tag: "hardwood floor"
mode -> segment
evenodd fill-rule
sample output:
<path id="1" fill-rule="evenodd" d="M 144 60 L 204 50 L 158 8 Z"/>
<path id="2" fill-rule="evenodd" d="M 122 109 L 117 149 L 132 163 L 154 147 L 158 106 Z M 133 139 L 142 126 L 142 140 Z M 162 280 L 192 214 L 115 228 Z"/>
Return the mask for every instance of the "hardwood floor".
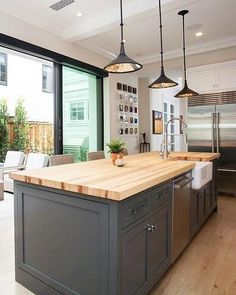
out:
<path id="1" fill-rule="evenodd" d="M 5 199 L 2 201 L 0 201 L 0 295 L 33 295 L 33 293 L 29 291 L 19 284 L 15 282 L 14 275 L 14 231 L 13 208 L 13 194 L 5 194 Z"/>
<path id="2" fill-rule="evenodd" d="M 213 214 L 181 256 L 175 263 L 160 282 L 155 286 L 150 295 L 236 295 L 236 198 L 219 197 L 219 207 L 218 212 Z"/>
<path id="3" fill-rule="evenodd" d="M 181 256 L 171 268 L 160 282 L 155 286 L 150 295 L 236 295 L 236 198 L 221 197 L 219 200 L 219 209 L 217 214 L 214 213 Z M 14 240 L 13 217 L 13 196 L 9 194 L 5 194 L 5 200 L 0 202 L 0 295 L 34 295 L 29 291 L 14 281 Z"/>

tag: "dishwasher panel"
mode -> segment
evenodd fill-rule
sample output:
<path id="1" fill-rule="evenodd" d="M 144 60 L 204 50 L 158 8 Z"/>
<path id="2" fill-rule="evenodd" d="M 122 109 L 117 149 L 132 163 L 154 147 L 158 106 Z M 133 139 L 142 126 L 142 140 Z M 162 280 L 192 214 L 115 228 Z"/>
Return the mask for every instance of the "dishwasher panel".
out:
<path id="1" fill-rule="evenodd" d="M 191 176 L 191 173 L 189 173 L 175 179 L 173 185 L 174 185 L 173 204 L 173 227 L 172 250 L 172 263 L 179 256 L 184 249 L 188 243 L 190 239 L 190 195 L 191 183 L 193 179 Z"/>

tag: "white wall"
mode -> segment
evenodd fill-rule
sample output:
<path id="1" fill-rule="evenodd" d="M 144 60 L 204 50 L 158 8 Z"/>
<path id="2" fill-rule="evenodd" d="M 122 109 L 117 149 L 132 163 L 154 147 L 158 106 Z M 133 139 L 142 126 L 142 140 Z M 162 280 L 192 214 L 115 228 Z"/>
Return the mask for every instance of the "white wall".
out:
<path id="1" fill-rule="evenodd" d="M 140 134 L 142 133 L 146 133 L 146 142 L 150 142 L 151 129 L 150 112 L 150 92 L 148 87 L 149 83 L 149 79 L 139 78 L 141 79 L 138 79 L 139 102 L 139 126 Z M 140 138 L 141 142 L 143 142 L 142 135 Z"/>
<path id="2" fill-rule="evenodd" d="M 175 106 L 175 117 L 179 117 L 179 115 L 184 115 L 184 121 L 186 121 L 187 103 L 185 99 L 180 99 L 173 97 L 177 92 L 181 90 L 182 86 L 181 83 L 176 87 L 171 88 L 156 90 L 158 89 L 150 89 L 150 120 L 151 134 L 151 138 L 150 142 L 152 151 L 159 151 L 161 143 L 163 139 L 163 134 L 160 135 L 156 134 L 152 134 L 152 110 L 159 111 L 163 113 L 164 102 L 170 103 Z M 179 132 L 179 122 L 176 121 L 175 125 L 176 135 L 175 142 L 176 140 L 176 151 L 186 151 L 186 142 L 185 144 L 186 137 L 178 134 Z M 150 80 L 150 83 L 154 81 Z"/>
<path id="3" fill-rule="evenodd" d="M 139 152 L 139 134 L 135 135 L 125 135 L 121 136 L 119 135 L 118 112 L 118 108 L 119 102 L 117 96 L 117 83 L 122 83 L 134 87 L 136 87 L 138 91 L 138 81 L 137 77 L 136 77 L 131 74 L 125 74 L 119 75 L 111 74 L 108 78 L 104 79 L 104 97 L 104 121 L 105 125 L 104 136 L 104 144 L 108 143 L 111 139 L 116 138 L 121 138 L 125 141 L 127 150 L 129 154 L 133 154 Z M 136 94 L 139 100 L 139 93 Z"/>
<path id="4" fill-rule="evenodd" d="M 26 118 L 30 121 L 36 121 L 53 122 L 54 111 L 53 108 L 53 93 L 47 93 L 42 91 L 42 64 L 46 64 L 52 66 L 54 65 L 49 62 L 36 58 L 28 56 L 2 48 L 0 48 L 0 52 L 7 54 L 7 86 L 0 85 L 0 98 L 6 98 L 8 103 L 9 113 L 10 116 L 14 116 L 14 112 L 17 100 L 22 97 L 25 101 L 25 105 L 28 114 Z"/>
<path id="5" fill-rule="evenodd" d="M 58 36 L 44 30 L 38 28 L 17 18 L 8 15 L 0 12 L 0 23 L 1 33 L 8 35 L 27 42 L 40 46 L 71 57 L 87 63 L 95 65 L 100 67 L 104 67 L 110 60 L 103 56 L 91 51 L 88 49 L 83 47 L 64 40 Z"/>

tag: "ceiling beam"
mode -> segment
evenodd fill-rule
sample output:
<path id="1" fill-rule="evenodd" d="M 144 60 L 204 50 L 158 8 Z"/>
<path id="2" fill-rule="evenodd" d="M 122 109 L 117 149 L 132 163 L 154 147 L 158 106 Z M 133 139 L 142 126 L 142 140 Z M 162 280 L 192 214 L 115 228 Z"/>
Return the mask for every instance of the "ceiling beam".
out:
<path id="1" fill-rule="evenodd" d="M 119 6 L 111 10 L 92 19 L 88 19 L 88 20 L 71 28 L 63 33 L 63 38 L 68 41 L 75 42 L 83 40 L 111 30 L 116 28 L 119 24 L 120 20 L 119 11 Z M 138 0 L 127 3 L 124 8 L 125 23 L 134 23 L 157 14 L 158 14 L 158 4 L 157 0 Z M 163 6 L 163 12 L 165 12 L 182 8 L 191 3 L 198 2 L 204 0 L 162 0 Z"/>
<path id="2" fill-rule="evenodd" d="M 220 39 L 219 39 L 212 41 L 207 41 L 203 42 L 200 44 L 192 46 L 188 46 L 186 53 L 187 56 L 189 56 L 202 53 L 230 47 L 236 46 L 236 35 L 234 36 L 227 37 Z M 81 47 L 82 46 L 100 54 L 108 58 L 113 59 L 117 56 L 111 52 L 107 51 L 106 49 L 95 46 L 91 43 L 88 41 L 84 41 L 81 43 Z M 160 54 L 158 53 L 156 54 L 150 55 L 137 58 L 136 57 L 137 61 L 143 64 L 155 63 L 160 61 Z M 177 48 L 179 49 L 168 51 L 166 51 L 164 55 L 165 59 L 166 60 L 170 60 L 178 58 L 183 56 L 183 49 L 181 48 Z"/>

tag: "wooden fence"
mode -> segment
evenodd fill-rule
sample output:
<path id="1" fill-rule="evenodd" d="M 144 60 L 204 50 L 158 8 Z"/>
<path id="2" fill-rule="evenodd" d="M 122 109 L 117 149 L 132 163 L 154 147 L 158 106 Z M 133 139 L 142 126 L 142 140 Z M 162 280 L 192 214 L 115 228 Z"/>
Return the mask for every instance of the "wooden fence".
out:
<path id="1" fill-rule="evenodd" d="M 54 143 L 53 134 L 53 124 L 46 122 L 39 122 L 29 121 L 27 122 L 28 126 L 28 141 L 27 148 L 25 152 L 40 152 L 50 154 L 54 153 L 53 152 L 53 147 Z M 14 123 L 11 119 L 8 124 L 9 127 L 10 143 L 12 143 L 14 138 Z"/>

